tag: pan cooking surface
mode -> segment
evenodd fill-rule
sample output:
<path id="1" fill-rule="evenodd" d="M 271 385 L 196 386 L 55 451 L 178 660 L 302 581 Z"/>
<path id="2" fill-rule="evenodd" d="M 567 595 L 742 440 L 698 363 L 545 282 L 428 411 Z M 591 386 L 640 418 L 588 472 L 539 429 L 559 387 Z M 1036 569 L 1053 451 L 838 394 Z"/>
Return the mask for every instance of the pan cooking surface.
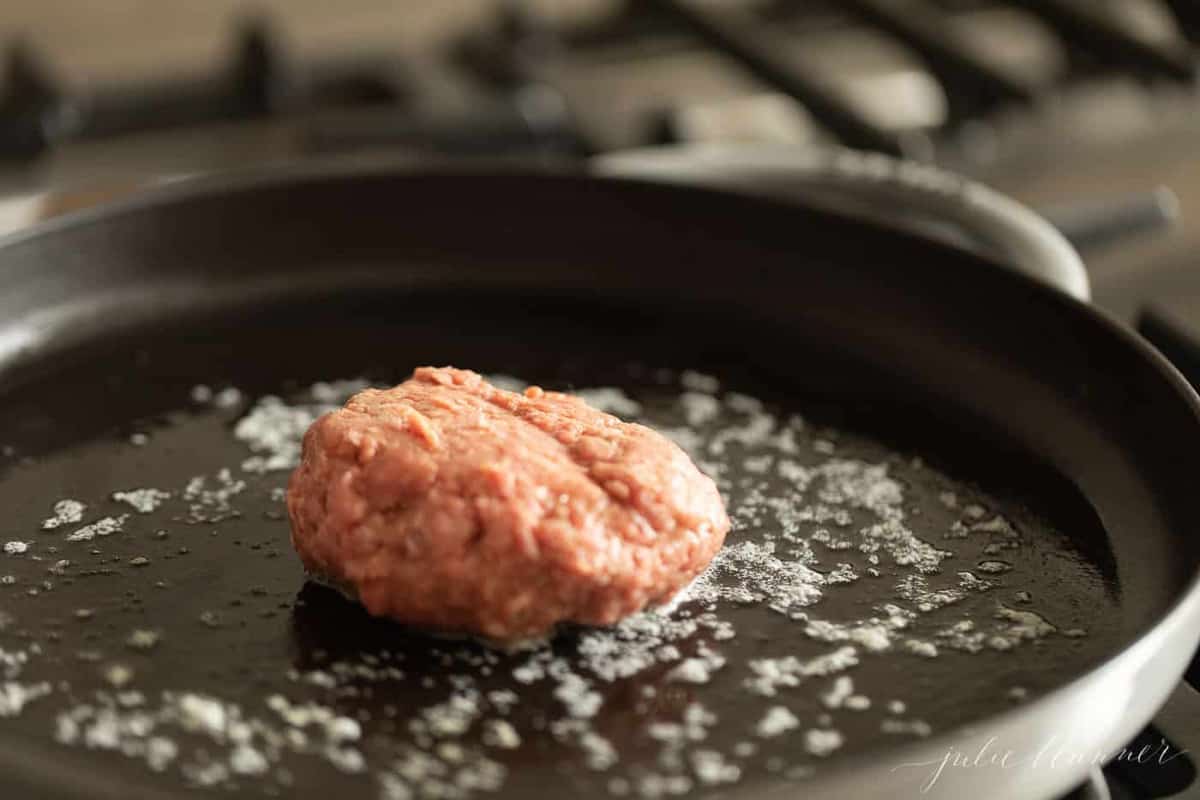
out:
<path id="1" fill-rule="evenodd" d="M 619 336 L 592 334 L 529 314 L 503 321 L 508 336 L 485 338 L 500 322 L 481 313 L 447 330 L 429 306 L 333 326 L 314 324 L 296 309 L 252 321 L 208 320 L 100 343 L 42 367 L 4 399 L 0 440 L 9 445 L 0 468 L 5 553 L 0 556 L 0 730 L 50 747 L 62 763 L 117 777 L 131 786 L 234 789 L 247 795 L 349 791 L 387 798 L 537 795 L 550 782 L 577 796 L 672 796 L 810 778 L 841 758 L 942 731 L 1033 698 L 1113 652 L 1125 637 L 1112 558 L 1085 516 L 1043 517 L 1003 482 L 977 488 L 972 471 L 949 471 L 894 429 L 869 438 L 828 423 L 838 415 L 729 361 L 714 367 L 676 356 L 635 364 Z M 367 381 L 391 384 L 425 361 L 488 371 L 496 380 L 581 391 L 597 406 L 656 427 L 680 443 L 720 485 L 735 524 L 722 555 L 673 610 L 637 616 L 613 630 L 566 630 L 550 644 L 505 654 L 472 642 L 438 639 L 372 618 L 334 592 L 306 582 L 289 544 L 282 492 L 306 424 Z M 245 344 L 231 358 L 226 341 Z"/>

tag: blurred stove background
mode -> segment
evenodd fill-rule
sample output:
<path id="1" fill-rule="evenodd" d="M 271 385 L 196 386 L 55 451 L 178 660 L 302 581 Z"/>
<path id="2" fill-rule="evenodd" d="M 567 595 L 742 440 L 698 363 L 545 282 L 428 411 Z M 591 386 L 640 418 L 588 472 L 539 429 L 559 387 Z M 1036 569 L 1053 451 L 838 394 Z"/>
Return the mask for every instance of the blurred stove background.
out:
<path id="1" fill-rule="evenodd" d="M 1200 297 L 1193 261 L 1200 234 L 1186 212 L 1200 206 L 1200 129 L 1193 65 L 1200 35 L 1200 0 L 527 0 L 263 2 L 210 1 L 202 4 L 129 0 L 92 4 L 54 0 L 7 0 L 0 15 L 6 62 L 0 97 L 0 194 L 54 191 L 58 207 L 92 202 L 153 177 L 291 160 L 316 154 L 382 152 L 562 159 L 668 142 L 842 143 L 904 154 L 972 175 L 1032 205 L 1090 226 L 1098 210 L 1144 225 L 1164 209 L 1158 187 L 1169 187 L 1185 212 L 1177 229 L 1086 252 L 1099 300 L 1127 318 L 1150 298 Z"/>
<path id="2" fill-rule="evenodd" d="M 3 0 L 0 31 L 5 57 L 0 93 L 0 229 L 12 229 L 68 208 L 94 204 L 163 177 L 291 161 L 318 155 L 379 153 L 567 161 L 656 144 L 759 143 L 805 147 L 833 142 L 905 155 L 969 174 L 1047 213 L 1084 246 L 1097 300 L 1127 320 L 1153 306 L 1153 336 L 1200 380 L 1200 111 L 1194 67 L 1200 48 L 1200 0 L 429 0 L 257 1 L 112 0 L 88 4 L 66 0 Z M 1166 786 L 1162 770 L 1109 778 L 1113 797 L 1164 796 L 1191 782 L 1194 772 Z M 1178 224 L 1166 225 L 1177 202 Z"/>

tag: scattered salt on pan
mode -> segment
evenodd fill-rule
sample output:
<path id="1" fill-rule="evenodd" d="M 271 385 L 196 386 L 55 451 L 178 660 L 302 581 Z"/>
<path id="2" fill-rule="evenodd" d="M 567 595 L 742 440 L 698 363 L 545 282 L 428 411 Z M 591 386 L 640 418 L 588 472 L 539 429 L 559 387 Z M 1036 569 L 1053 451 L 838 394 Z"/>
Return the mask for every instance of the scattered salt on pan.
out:
<path id="1" fill-rule="evenodd" d="M 768 446 L 783 454 L 794 454 L 799 450 L 795 442 L 795 430 L 790 427 L 779 427 L 777 419 L 774 415 L 754 409 L 748 409 L 744 424 L 738 425 L 730 425 L 719 429 L 710 437 L 705 451 L 712 456 L 724 456 L 733 443 L 745 448 Z"/>
<path id="2" fill-rule="evenodd" d="M 154 650 L 158 644 L 158 640 L 162 639 L 162 631 L 153 631 L 146 628 L 135 628 L 125 640 L 125 644 L 134 650 Z"/>
<path id="3" fill-rule="evenodd" d="M 121 515 L 105 517 L 97 521 L 78 529 L 66 537 L 66 540 L 71 542 L 90 541 L 98 537 L 105 537 L 122 530 L 125 523 L 129 519 L 129 514 L 121 514 Z"/>
<path id="4" fill-rule="evenodd" d="M 741 771 L 737 765 L 728 763 L 721 752 L 713 750 L 696 750 L 691 755 L 691 761 L 693 770 L 698 781 L 706 785 L 713 785 L 733 783 L 740 779 Z"/>
<path id="5" fill-rule="evenodd" d="M 589 718 L 595 716 L 603 702 L 603 696 L 598 692 L 592 690 L 589 682 L 569 669 L 564 660 L 556 660 L 549 665 L 548 673 L 559 681 L 553 693 L 555 697 L 562 703 L 571 717 L 580 718 Z"/>
<path id="6" fill-rule="evenodd" d="M 1011 538 L 1016 538 L 1018 535 L 1016 530 L 1008 520 L 998 515 L 985 522 L 978 522 L 970 526 L 970 530 L 998 534 Z"/>
<path id="7" fill-rule="evenodd" d="M 233 773 L 240 775 L 260 775 L 266 772 L 270 766 L 266 758 L 259 750 L 247 745 L 238 745 L 230 756 L 229 766 Z"/>
<path id="8" fill-rule="evenodd" d="M 623 390 L 612 387 L 603 387 L 599 388 L 588 388 L 577 390 L 574 394 L 582 399 L 589 405 L 599 410 L 624 418 L 635 417 L 641 413 L 641 405 L 626 394 Z"/>
<path id="9" fill-rule="evenodd" d="M 842 734 L 836 730 L 828 729 L 811 729 L 805 732 L 804 741 L 805 750 L 816 757 L 825 757 L 831 754 L 842 746 L 844 741 Z"/>
<path id="10" fill-rule="evenodd" d="M 715 640 L 728 639 L 734 634 L 730 625 L 709 614 L 680 617 L 669 616 L 660 609 L 651 609 L 628 617 L 609 629 L 590 631 L 581 636 L 577 649 L 581 662 L 588 672 L 606 682 L 632 676 L 655 664 L 677 660 L 680 656 L 679 650 L 670 644 L 691 637 L 703 630 Z M 535 657 L 514 671 L 514 676 L 521 682 L 529 683 L 542 677 L 543 669 Z"/>
<path id="11" fill-rule="evenodd" d="M 253 776 L 265 774 L 285 750 L 318 756 L 342 771 L 357 772 L 366 767 L 362 753 L 345 743 L 357 739 L 357 723 L 320 706 L 293 706 L 280 696 L 269 698 L 267 706 L 289 710 L 304 709 L 300 719 L 282 730 L 257 717 L 247 717 L 239 706 L 204 694 L 163 692 L 160 705 L 152 708 L 140 692 L 123 692 L 115 695 L 97 691 L 95 704 L 81 703 L 57 715 L 55 739 L 64 744 L 81 744 L 91 749 L 113 750 L 131 758 L 141 759 L 154 771 L 164 771 L 175 763 L 188 781 L 202 785 L 218 785 L 232 775 Z M 168 735 L 174 729 L 205 738 L 205 744 L 188 753 L 181 753 L 180 744 Z M 313 739 L 303 734 L 303 726 L 319 724 L 324 734 Z"/>
<path id="12" fill-rule="evenodd" d="M 131 490 L 114 492 L 111 497 L 115 501 L 125 503 L 134 508 L 138 513 L 147 514 L 156 510 L 163 502 L 171 497 L 170 492 L 152 488 L 140 488 Z"/>
<path id="13" fill-rule="evenodd" d="M 912 566 L 919 572 L 929 574 L 937 572 L 942 561 L 951 555 L 948 551 L 938 549 L 920 539 L 897 517 L 892 517 L 862 530 L 863 539 L 858 548 L 862 553 L 875 554 L 880 551 L 887 553 L 898 566 Z"/>
<path id="14" fill-rule="evenodd" d="M 757 543 L 752 541 L 744 541 L 725 547 L 687 591 L 688 599 L 709 603 L 721 600 L 737 603 L 763 603 L 779 613 L 788 614 L 816 603 L 821 599 L 825 576 L 798 561 L 783 560 L 776 555 L 774 542 Z"/>
<path id="15" fill-rule="evenodd" d="M 496 792 L 503 784 L 507 775 L 507 768 L 474 749 L 462 752 L 462 757 L 452 762 L 411 748 L 405 756 L 393 765 L 393 774 L 413 786 L 415 796 L 454 800 L 467 797 L 474 792 Z"/>
<path id="16" fill-rule="evenodd" d="M 300 443 L 304 433 L 322 412 L 308 406 L 292 406 L 275 396 L 264 396 L 234 427 L 234 436 L 247 444 L 255 454 L 242 462 L 242 469 L 248 472 L 263 473 L 294 468 L 298 462 L 300 454 Z"/>
<path id="17" fill-rule="evenodd" d="M 148 766 L 153 770 L 159 772 L 165 770 L 178 754 L 178 747 L 175 742 L 167 738 L 155 736 L 146 740 L 145 747 L 145 758 Z"/>
<path id="18" fill-rule="evenodd" d="M 228 387 L 216 393 L 212 398 L 212 402 L 216 407 L 224 409 L 231 408 L 241 403 L 242 399 L 242 394 L 236 387 Z"/>
<path id="19" fill-rule="evenodd" d="M 28 684 L 23 684 L 13 681 L 0 682 L 0 718 L 14 717 L 21 713 L 26 705 L 51 693 L 51 687 L 48 682 L 40 682 Z"/>
<path id="20" fill-rule="evenodd" d="M 783 706 L 771 706 L 756 726 L 757 735 L 764 738 L 771 738 L 779 736 L 788 731 L 799 727 L 799 719 L 787 708 Z"/>
<path id="21" fill-rule="evenodd" d="M 245 481 L 233 478 L 230 469 L 221 469 L 211 480 L 205 476 L 196 476 L 189 481 L 183 492 L 183 499 L 189 503 L 186 521 L 190 523 L 214 523 L 241 515 L 232 505 L 231 500 L 246 489 Z"/>
<path id="22" fill-rule="evenodd" d="M 585 762 L 589 768 L 595 771 L 605 771 L 617 763 L 619 757 L 615 748 L 608 739 L 592 730 L 584 729 L 579 734 L 578 743 L 584 755 Z"/>
<path id="23" fill-rule="evenodd" d="M 520 393 L 529 386 L 528 382 L 511 375 L 496 373 L 489 373 L 484 376 L 487 381 L 497 388 L 508 391 Z"/>
<path id="24" fill-rule="evenodd" d="M 710 394 L 688 391 L 681 394 L 677 401 L 687 424 L 693 428 L 697 428 L 703 426 L 719 417 L 721 409 L 720 401 Z"/>
<path id="25" fill-rule="evenodd" d="M 335 741 L 358 741 L 361 737 L 361 727 L 357 721 L 349 717 L 341 716 L 330 719 L 326 726 L 326 731 L 329 738 Z"/>
<path id="26" fill-rule="evenodd" d="M 411 727 L 418 733 L 425 732 L 435 737 L 440 738 L 461 736 L 470 729 L 480 714 L 479 695 L 473 691 L 460 691 L 451 696 L 447 701 L 422 709 L 421 719 L 414 720 Z"/>
<path id="27" fill-rule="evenodd" d="M 671 681 L 699 684 L 707 683 L 712 675 L 726 664 L 724 657 L 717 653 L 701 646 L 698 651 L 696 656 L 684 659 L 673 669 L 667 673 L 666 680 Z"/>
<path id="28" fill-rule="evenodd" d="M 946 647 L 970 653 L 979 653 L 983 648 L 983 644 L 986 634 L 978 630 L 973 620 L 963 619 L 935 632 L 934 636 Z"/>
<path id="29" fill-rule="evenodd" d="M 521 738 L 512 724 L 505 720 L 494 719 L 484 721 L 482 740 L 486 745 L 503 749 L 514 749 L 520 746 Z"/>
<path id="30" fill-rule="evenodd" d="M 963 512 L 967 518 L 974 520 L 980 520 L 986 515 L 987 511 L 981 505 L 975 504 L 970 504 L 964 507 Z"/>
<path id="31" fill-rule="evenodd" d="M 871 708 L 872 703 L 869 697 L 860 694 L 856 694 L 847 698 L 844 704 L 845 708 L 855 711 L 864 711 Z"/>
<path id="32" fill-rule="evenodd" d="M 661 664 L 666 680 L 702 684 L 725 662 L 711 644 L 735 635 L 723 607 L 757 602 L 796 621 L 810 638 L 843 645 L 817 658 L 761 658 L 740 666 L 745 689 L 768 698 L 816 677 L 834 677 L 819 696 L 828 709 L 803 736 L 805 750 L 819 758 L 842 747 L 842 734 L 833 729 L 832 710 L 862 711 L 872 706 L 844 672 L 859 664 L 859 655 L 899 647 L 918 655 L 937 655 L 939 646 L 974 653 L 987 646 L 1002 649 L 1055 630 L 1044 620 L 1000 607 L 990 628 L 953 624 L 922 639 L 897 635 L 916 618 L 997 584 L 960 571 L 957 584 L 929 585 L 949 554 L 918 538 L 908 523 L 903 484 L 891 474 L 892 465 L 841 457 L 809 462 L 813 452 L 797 444 L 804 420 L 774 416 L 757 398 L 736 394 L 714 397 L 720 385 L 709 377 L 692 375 L 676 407 L 690 427 L 666 430 L 714 477 L 730 501 L 736 535 L 677 606 L 637 614 L 608 629 L 583 631 L 572 654 L 537 645 L 511 672 L 517 683 L 545 682 L 562 709 L 533 726 L 576 748 L 590 769 L 607 770 L 617 763 L 619 753 L 594 725 L 605 699 L 596 684 L 631 677 Z M 312 703 L 295 704 L 276 694 L 266 703 L 285 725 L 281 732 L 217 699 L 194 693 L 165 698 L 162 708 L 99 704 L 90 711 L 59 717 L 61 737 L 121 750 L 159 770 L 174 764 L 193 782 L 217 785 L 232 776 L 262 775 L 278 762 L 281 749 L 318 755 L 340 771 L 355 772 L 368 768 L 364 754 L 352 746 L 363 734 L 359 722 Z M 497 749 L 516 749 L 528 733 L 504 717 L 520 700 L 510 689 L 480 692 L 469 673 L 446 675 L 450 698 L 419 711 L 407 728 L 416 747 L 387 768 L 373 767 L 382 797 L 402 800 L 428 796 L 455 798 L 500 787 L 507 772 L 470 742 Z M 618 777 L 607 784 L 613 792 L 659 798 L 739 779 L 742 768 L 729 757 L 748 758 L 755 753 L 753 742 L 741 742 L 728 753 L 717 748 L 715 736 L 699 751 L 695 743 L 707 740 L 717 717 L 693 701 L 676 721 L 650 722 L 645 731 L 660 748 L 654 771 Z M 366 383 L 315 384 L 301 403 L 263 397 L 235 425 L 235 437 L 252 451 L 243 468 L 254 473 L 290 468 L 298 457 L 301 437 L 312 420 Z M 834 587 L 881 574 L 888 559 L 907 570 L 895 576 L 897 596 L 909 606 L 878 605 L 862 618 L 834 621 L 817 617 L 815 607 Z M 225 469 L 212 478 L 197 477 L 183 492 L 194 522 L 237 515 L 230 500 L 246 486 Z M 363 660 L 331 663 L 307 672 L 293 671 L 293 679 L 334 693 L 354 688 L 346 680 L 399 680 L 403 672 Z M 1018 538 L 1010 522 L 947 491 L 940 498 L 946 509 L 962 508 L 955 531 L 992 533 L 1008 550 Z M 640 404 L 617 389 L 585 390 L 588 401 L 626 417 L 641 414 Z M 766 738 L 801 727 L 798 719 L 783 705 L 770 706 L 754 730 Z M 170 725 L 209 737 L 217 754 L 184 753 L 164 734 Z M 886 719 L 884 732 L 927 735 L 930 727 L 920 720 Z M 459 661 L 486 676 L 497 662 L 475 661 L 479 656 L 442 653 L 443 665 Z M 834 432 L 822 431 L 816 453 L 851 452 Z M 641 696 L 669 698 L 685 688 L 646 685 Z M 818 561 L 813 542 L 839 554 L 836 565 Z M 119 492 L 114 498 L 141 510 L 138 497 Z M 800 768 L 778 759 L 774 771 L 789 775 Z M 904 705 L 894 700 L 886 709 L 898 717 Z M 385 704 L 380 713 L 394 719 L 399 709 Z M 728 467 L 731 457 L 742 468 L 736 476 Z M 737 541 L 739 532 L 750 532 L 752 541 Z"/>
<path id="33" fill-rule="evenodd" d="M 995 581 L 980 578 L 968 571 L 962 571 L 957 574 L 960 580 L 959 586 L 962 590 L 981 592 L 987 591 L 993 588 L 997 585 Z"/>
<path id="34" fill-rule="evenodd" d="M 700 684 L 709 682 L 710 669 L 704 660 L 697 658 L 688 658 L 666 674 L 667 680 Z"/>
<path id="35" fill-rule="evenodd" d="M 234 437 L 245 444 L 254 454 L 242 462 L 243 472 L 262 473 L 293 469 L 299 460 L 303 435 L 318 417 L 337 408 L 351 396 L 369 385 L 364 379 L 315 383 L 308 391 L 314 402 L 290 403 L 274 395 L 262 396 L 234 427 Z"/>
<path id="36" fill-rule="evenodd" d="M 195 694 L 186 693 L 178 698 L 178 710 L 182 727 L 186 730 L 203 732 L 211 736 L 217 736 L 224 732 L 227 716 L 225 706 L 219 701 L 213 698 Z"/>
<path id="37" fill-rule="evenodd" d="M 882 652 L 892 647 L 892 633 L 907 628 L 914 616 L 912 612 L 892 604 L 886 604 L 878 608 L 879 614 L 853 623 L 836 623 L 828 620 L 810 619 L 806 624 L 805 633 L 812 638 L 831 643 L 840 642 L 852 642 L 871 652 Z"/>
<path id="38" fill-rule="evenodd" d="M 499 713 L 505 714 L 520 701 L 516 692 L 509 689 L 499 689 L 487 692 L 487 700 Z"/>
<path id="39" fill-rule="evenodd" d="M 52 530 L 68 524 L 76 524 L 82 520 L 86 505 L 79 501 L 72 499 L 64 499 L 54 503 L 52 516 L 43 521 L 41 528 L 45 530 Z"/>
<path id="40" fill-rule="evenodd" d="M 853 680 L 848 676 L 839 676 L 834 681 L 830 689 L 821 696 L 822 703 L 829 708 L 834 709 L 842 707 L 846 700 L 855 695 L 854 692 Z"/>
<path id="41" fill-rule="evenodd" d="M 938 656 L 938 650 L 936 644 L 930 641 L 910 638 L 905 640 L 904 645 L 905 650 L 916 655 L 928 658 L 934 658 Z"/>
<path id="42" fill-rule="evenodd" d="M 928 737 L 932 732 L 932 727 L 926 722 L 922 720 L 900 720 L 888 718 L 881 721 L 880 731 L 886 734 L 909 735 L 920 737 Z"/>
<path id="43" fill-rule="evenodd" d="M 920 612 L 928 612 L 962 601 L 966 596 L 966 592 L 959 588 L 947 588 L 936 590 L 930 590 L 927 576 L 917 574 L 911 574 L 903 576 L 896 586 L 898 597 L 913 603 Z"/>
<path id="44" fill-rule="evenodd" d="M 364 390 L 370 386 L 370 382 L 362 378 L 347 379 L 330 381 L 318 381 L 309 387 L 308 394 L 318 403 L 325 405 L 341 405 L 353 395 Z"/>
<path id="45" fill-rule="evenodd" d="M 858 665 L 859 661 L 857 651 L 854 647 L 846 646 L 812 659 L 803 660 L 791 655 L 778 658 L 756 659 L 747 662 L 753 677 L 747 679 L 745 685 L 748 690 L 763 696 L 774 696 L 780 687 L 796 687 L 805 679 L 810 677 L 831 675 Z"/>
<path id="46" fill-rule="evenodd" d="M 679 380 L 680 385 L 689 390 L 699 392 L 710 394 L 714 394 L 720 390 L 720 383 L 718 379 L 710 375 L 691 370 L 685 370 L 680 373 Z"/>
<path id="47" fill-rule="evenodd" d="M 1011 623 L 1007 629 L 1007 634 L 1020 639 L 1039 639 L 1057 632 L 1057 628 L 1040 615 L 1033 611 L 1013 609 L 1000 605 L 995 612 L 995 618 Z"/>

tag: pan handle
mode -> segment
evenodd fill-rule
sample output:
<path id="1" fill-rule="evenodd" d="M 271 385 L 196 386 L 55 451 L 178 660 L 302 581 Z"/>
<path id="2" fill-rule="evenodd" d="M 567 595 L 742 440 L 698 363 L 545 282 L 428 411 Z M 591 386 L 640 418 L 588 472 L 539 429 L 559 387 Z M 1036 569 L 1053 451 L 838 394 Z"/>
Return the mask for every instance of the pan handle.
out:
<path id="1" fill-rule="evenodd" d="M 845 149 L 776 146 L 694 145 L 633 150 L 597 157 L 590 164 L 596 174 L 646 178 L 707 185 L 790 199 L 951 242 L 1016 268 L 1086 303 L 1090 298 L 1090 283 L 1081 259 L 1068 240 L 1047 221 L 1023 205 L 979 183 L 928 165 Z"/>

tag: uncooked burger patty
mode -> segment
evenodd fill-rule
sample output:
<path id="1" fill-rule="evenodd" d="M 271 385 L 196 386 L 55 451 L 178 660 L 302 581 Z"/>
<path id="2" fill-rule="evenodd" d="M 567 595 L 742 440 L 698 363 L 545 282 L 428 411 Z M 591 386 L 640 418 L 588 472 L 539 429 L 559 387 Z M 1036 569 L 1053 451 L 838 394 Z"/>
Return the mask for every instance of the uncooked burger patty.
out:
<path id="1" fill-rule="evenodd" d="M 591 408 L 582 399 L 533 387 L 520 394 L 498 389 L 470 370 L 426 367 L 392 390 L 365 390 L 314 423 L 304 438 L 302 461 L 291 477 L 287 497 L 294 546 L 310 572 L 353 594 L 372 613 L 415 625 L 474 633 L 499 641 L 545 635 L 559 622 L 607 625 L 648 605 L 667 601 L 703 569 L 721 546 L 730 524 L 715 486 L 674 443 L 654 431 Z"/>

